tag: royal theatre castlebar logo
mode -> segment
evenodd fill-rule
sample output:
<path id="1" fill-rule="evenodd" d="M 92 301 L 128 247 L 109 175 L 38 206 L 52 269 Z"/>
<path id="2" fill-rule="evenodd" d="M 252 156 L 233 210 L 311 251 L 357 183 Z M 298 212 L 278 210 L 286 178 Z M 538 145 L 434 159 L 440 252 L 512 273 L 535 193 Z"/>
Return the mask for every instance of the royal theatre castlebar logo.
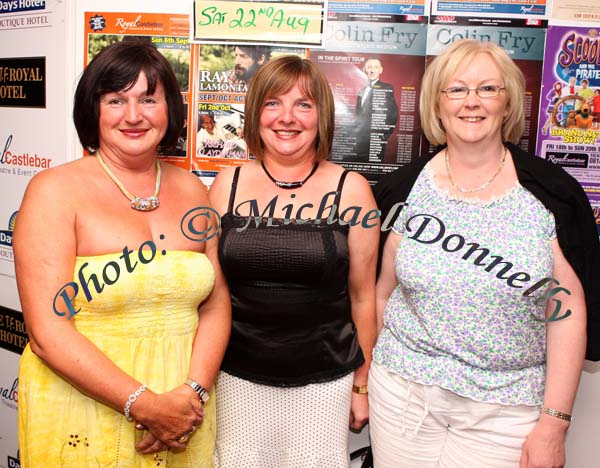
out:
<path id="1" fill-rule="evenodd" d="M 35 151 L 31 152 L 27 151 L 17 151 L 12 149 L 13 135 L 9 135 L 0 154 L 0 174 L 6 174 L 16 176 L 24 176 L 31 177 L 42 170 L 49 168 L 51 166 L 52 158 L 42 156 Z"/>

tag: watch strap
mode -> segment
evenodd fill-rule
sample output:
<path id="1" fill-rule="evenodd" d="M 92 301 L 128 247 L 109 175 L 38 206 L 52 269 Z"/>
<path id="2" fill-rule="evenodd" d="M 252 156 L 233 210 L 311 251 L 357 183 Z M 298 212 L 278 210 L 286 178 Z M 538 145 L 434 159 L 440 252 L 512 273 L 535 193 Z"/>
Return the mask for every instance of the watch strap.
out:
<path id="1" fill-rule="evenodd" d="M 184 383 L 192 388 L 198 395 L 202 403 L 205 404 L 209 401 L 210 397 L 209 392 L 200 384 L 194 380 L 188 377 Z"/>
<path id="2" fill-rule="evenodd" d="M 353 385 L 352 388 L 352 392 L 359 394 L 368 394 L 368 386 L 366 385 L 356 386 L 358 385 Z"/>

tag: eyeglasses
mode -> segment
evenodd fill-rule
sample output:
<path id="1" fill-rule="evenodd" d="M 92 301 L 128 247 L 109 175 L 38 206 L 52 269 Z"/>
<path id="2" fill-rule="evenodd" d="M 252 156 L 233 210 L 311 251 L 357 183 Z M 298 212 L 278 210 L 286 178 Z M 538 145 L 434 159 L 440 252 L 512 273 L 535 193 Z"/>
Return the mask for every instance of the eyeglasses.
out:
<path id="1" fill-rule="evenodd" d="M 495 98 L 499 96 L 500 91 L 505 90 L 505 88 L 497 85 L 485 85 L 475 88 L 468 88 L 464 86 L 457 86 L 449 87 L 440 91 L 443 93 L 450 99 L 456 99 L 454 100 L 464 99 L 468 96 L 471 91 L 475 91 L 478 97 L 484 99 Z"/>

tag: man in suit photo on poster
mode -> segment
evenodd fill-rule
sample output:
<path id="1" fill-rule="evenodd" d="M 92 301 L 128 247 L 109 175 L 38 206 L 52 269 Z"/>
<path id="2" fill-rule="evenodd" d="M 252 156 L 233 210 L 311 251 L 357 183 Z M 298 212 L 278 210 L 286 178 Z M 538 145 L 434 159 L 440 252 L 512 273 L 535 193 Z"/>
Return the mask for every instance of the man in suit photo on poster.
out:
<path id="1" fill-rule="evenodd" d="M 398 119 L 398 110 L 392 84 L 382 82 L 379 78 L 383 72 L 383 67 L 379 59 L 371 58 L 365 62 L 363 71 L 368 79 L 368 84 L 358 92 L 355 115 L 357 119 L 357 137 L 355 149 L 356 156 L 354 160 L 362 162 L 383 162 L 386 148 L 389 138 L 393 132 Z"/>

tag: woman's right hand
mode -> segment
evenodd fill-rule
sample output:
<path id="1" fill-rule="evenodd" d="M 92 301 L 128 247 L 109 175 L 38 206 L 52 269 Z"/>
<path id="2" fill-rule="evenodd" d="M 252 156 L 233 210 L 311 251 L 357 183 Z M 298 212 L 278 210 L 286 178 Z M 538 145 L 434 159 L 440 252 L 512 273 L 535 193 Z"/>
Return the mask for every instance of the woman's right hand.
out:
<path id="1" fill-rule="evenodd" d="M 156 442 L 156 438 L 170 449 L 182 449 L 186 447 L 185 443 L 177 442 L 181 437 L 191 433 L 203 423 L 204 412 L 199 397 L 192 388 L 187 385 L 183 384 L 170 391 L 160 394 L 156 394 L 148 390 L 142 394 L 131 408 L 131 414 L 137 423 L 143 425 L 152 434 L 147 434 L 145 438 L 136 445 L 136 450 L 145 452 L 152 447 L 156 452 L 163 448 Z"/>

